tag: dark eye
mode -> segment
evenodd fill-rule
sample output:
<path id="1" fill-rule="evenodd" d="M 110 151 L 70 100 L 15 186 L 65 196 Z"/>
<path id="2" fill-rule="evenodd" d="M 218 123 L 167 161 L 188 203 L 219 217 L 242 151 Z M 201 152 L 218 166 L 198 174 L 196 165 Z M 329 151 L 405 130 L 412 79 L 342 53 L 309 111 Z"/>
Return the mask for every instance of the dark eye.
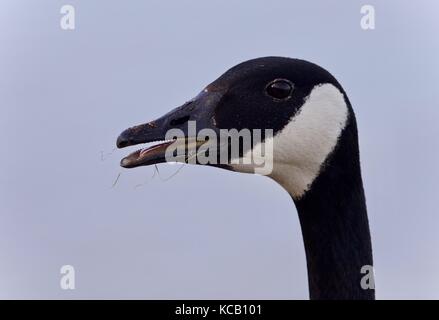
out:
<path id="1" fill-rule="evenodd" d="M 293 85 L 290 81 L 283 79 L 278 79 L 271 82 L 267 85 L 266 90 L 267 94 L 272 97 L 277 99 L 282 100 L 289 98 L 291 95 L 293 87 Z"/>

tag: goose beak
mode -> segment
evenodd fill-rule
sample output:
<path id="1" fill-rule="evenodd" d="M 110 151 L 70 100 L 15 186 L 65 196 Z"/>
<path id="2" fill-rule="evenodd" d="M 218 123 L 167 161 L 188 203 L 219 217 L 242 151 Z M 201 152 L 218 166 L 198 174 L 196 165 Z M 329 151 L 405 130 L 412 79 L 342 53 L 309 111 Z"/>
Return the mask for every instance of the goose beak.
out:
<path id="1" fill-rule="evenodd" d="M 153 121 L 126 129 L 119 136 L 116 143 L 118 148 L 122 148 L 144 143 L 157 142 L 161 142 L 151 146 L 137 150 L 121 160 L 120 165 L 125 168 L 132 168 L 142 166 L 146 166 L 166 162 L 166 151 L 169 146 L 173 144 L 182 144 L 187 147 L 192 144 L 197 147 L 204 142 L 196 140 L 197 134 L 201 129 L 209 128 L 218 131 L 214 123 L 214 111 L 221 95 L 217 92 L 208 92 L 204 90 L 198 96 L 159 118 Z M 173 129 L 180 129 L 184 135 L 184 139 L 178 139 L 172 138 L 167 140 L 167 133 Z M 188 121 L 195 121 L 196 127 L 196 132 L 189 132 L 188 125 Z M 181 161 L 184 162 L 188 159 L 186 154 Z"/>

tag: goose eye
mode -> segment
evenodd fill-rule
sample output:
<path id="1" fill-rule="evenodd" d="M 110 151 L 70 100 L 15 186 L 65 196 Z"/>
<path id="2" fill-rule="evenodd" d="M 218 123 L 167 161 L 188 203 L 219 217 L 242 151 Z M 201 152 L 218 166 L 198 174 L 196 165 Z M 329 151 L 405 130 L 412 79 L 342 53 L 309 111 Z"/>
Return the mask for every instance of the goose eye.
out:
<path id="1" fill-rule="evenodd" d="M 293 86 L 291 82 L 287 80 L 282 79 L 278 79 L 271 82 L 267 85 L 266 90 L 267 94 L 274 98 L 281 100 L 286 99 L 290 97 L 292 92 Z"/>

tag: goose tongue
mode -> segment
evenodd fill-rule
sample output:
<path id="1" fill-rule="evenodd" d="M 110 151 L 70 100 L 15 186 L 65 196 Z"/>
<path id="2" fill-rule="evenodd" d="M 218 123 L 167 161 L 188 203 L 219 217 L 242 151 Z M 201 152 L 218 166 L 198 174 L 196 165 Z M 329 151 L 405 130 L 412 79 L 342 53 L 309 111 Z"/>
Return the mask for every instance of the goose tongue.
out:
<path id="1" fill-rule="evenodd" d="M 137 167 L 143 165 L 150 165 L 159 163 L 166 162 L 165 156 L 167 147 L 176 141 L 169 141 L 151 146 L 146 148 L 140 149 L 130 154 L 126 157 L 121 160 L 121 166 L 125 168 L 132 168 Z"/>

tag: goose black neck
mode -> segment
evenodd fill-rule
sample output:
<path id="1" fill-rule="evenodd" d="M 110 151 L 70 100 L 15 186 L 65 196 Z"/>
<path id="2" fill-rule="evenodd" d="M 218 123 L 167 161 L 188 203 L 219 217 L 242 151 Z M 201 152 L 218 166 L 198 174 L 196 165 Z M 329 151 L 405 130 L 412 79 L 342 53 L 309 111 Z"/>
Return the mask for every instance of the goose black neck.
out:
<path id="1" fill-rule="evenodd" d="M 311 299 L 375 299 L 375 290 L 361 288 L 361 278 L 366 275 L 361 273 L 361 268 L 366 265 L 373 266 L 371 241 L 360 167 L 357 134 L 355 119 L 353 118 L 340 137 L 339 143 L 310 189 L 300 200 L 295 201 L 298 210 L 304 242 L 307 261 L 309 290 Z"/>

